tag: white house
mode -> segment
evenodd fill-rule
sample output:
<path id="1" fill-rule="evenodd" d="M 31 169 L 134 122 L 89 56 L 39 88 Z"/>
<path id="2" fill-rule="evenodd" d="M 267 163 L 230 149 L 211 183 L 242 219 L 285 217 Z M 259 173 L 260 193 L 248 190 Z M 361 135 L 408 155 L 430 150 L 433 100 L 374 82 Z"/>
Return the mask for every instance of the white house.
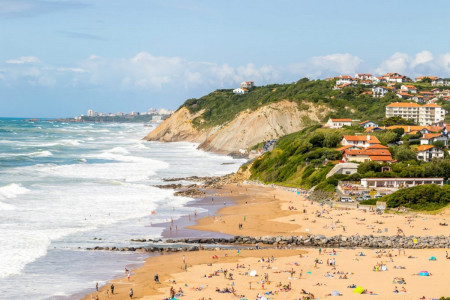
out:
<path id="1" fill-rule="evenodd" d="M 248 90 L 243 88 L 237 88 L 233 90 L 233 93 L 236 94 L 243 94 L 248 93 Z"/>
<path id="2" fill-rule="evenodd" d="M 433 80 L 432 79 L 431 85 L 434 86 L 448 86 L 450 85 L 450 81 L 447 80 L 442 78 L 437 78 Z"/>
<path id="3" fill-rule="evenodd" d="M 411 85 L 402 85 L 400 88 L 401 91 L 403 92 L 410 93 L 414 94 L 417 93 L 417 88 L 415 86 Z"/>
<path id="4" fill-rule="evenodd" d="M 429 103 L 422 106 L 415 103 L 400 103 L 392 103 L 386 106 L 386 118 L 397 116 L 407 119 L 413 120 L 421 126 L 427 126 L 438 122 L 444 119 L 447 112 L 438 105 L 433 103 Z"/>
<path id="5" fill-rule="evenodd" d="M 444 151 L 432 145 L 421 145 L 417 147 L 417 159 L 427 162 L 428 162 L 435 158 L 441 159 L 444 158 Z"/>
<path id="6" fill-rule="evenodd" d="M 336 82 L 336 86 L 347 84 L 352 84 L 354 83 L 354 79 L 351 76 L 347 75 L 340 75 L 338 80 Z"/>
<path id="7" fill-rule="evenodd" d="M 368 136 L 356 136 L 344 135 L 343 139 L 342 139 L 341 143 L 343 146 L 352 145 L 365 148 L 369 147 L 374 145 L 381 144 L 379 140 L 374 136 L 366 135 Z"/>
<path id="8" fill-rule="evenodd" d="M 334 119 L 330 118 L 325 125 L 325 127 L 332 128 L 336 129 L 341 128 L 344 126 L 351 126 L 352 124 L 352 120 L 350 119 Z"/>
<path id="9" fill-rule="evenodd" d="M 380 98 L 384 97 L 391 89 L 386 88 L 388 87 L 378 86 L 376 86 L 372 88 L 372 93 L 373 97 Z"/>
<path id="10" fill-rule="evenodd" d="M 371 80 L 372 76 L 372 74 L 364 74 L 360 73 L 362 74 L 357 74 L 355 75 L 355 79 L 366 81 L 364 80 Z"/>
<path id="11" fill-rule="evenodd" d="M 249 89 L 254 87 L 254 81 L 245 81 L 241 83 L 240 86 L 243 89 Z"/>
<path id="12" fill-rule="evenodd" d="M 376 123 L 372 121 L 366 120 L 368 121 L 366 121 L 359 123 L 359 125 L 365 127 L 363 128 L 376 127 L 380 126 Z"/>

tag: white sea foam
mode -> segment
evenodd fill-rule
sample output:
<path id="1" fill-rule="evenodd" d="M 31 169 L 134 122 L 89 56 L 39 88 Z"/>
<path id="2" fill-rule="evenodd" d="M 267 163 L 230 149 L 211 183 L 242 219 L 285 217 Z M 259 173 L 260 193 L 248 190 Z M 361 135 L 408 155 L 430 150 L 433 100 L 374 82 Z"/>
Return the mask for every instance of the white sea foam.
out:
<path id="1" fill-rule="evenodd" d="M 27 156 L 44 157 L 48 157 L 53 155 L 54 154 L 50 151 L 44 150 L 45 151 L 40 151 L 34 152 L 27 154 Z"/>
<path id="2" fill-rule="evenodd" d="M 21 195 L 29 192 L 29 190 L 21 185 L 19 184 L 14 183 L 1 187 L 0 188 L 0 200 L 4 199 L 8 199 L 18 197 L 16 196 Z"/>

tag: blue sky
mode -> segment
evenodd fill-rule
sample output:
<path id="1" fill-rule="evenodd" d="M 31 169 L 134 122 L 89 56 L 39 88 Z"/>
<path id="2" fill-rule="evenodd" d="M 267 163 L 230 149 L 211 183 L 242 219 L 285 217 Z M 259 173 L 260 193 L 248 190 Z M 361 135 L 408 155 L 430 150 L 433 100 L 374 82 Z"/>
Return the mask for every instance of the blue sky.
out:
<path id="1" fill-rule="evenodd" d="M 132 111 L 145 111 L 151 107 L 176 108 L 188 98 L 199 97 L 218 88 L 234 88 L 243 80 L 253 80 L 258 84 L 292 82 L 302 77 L 322 78 L 343 73 L 368 72 L 376 74 L 387 72 L 400 72 L 412 77 L 429 74 L 450 77 L 450 41 L 447 37 L 450 20 L 447 15 L 450 10 L 450 2 L 442 0 L 432 1 L 308 1 L 280 0 L 274 1 L 254 0 L 241 1 L 103 0 L 0 0 L 0 117 L 68 117 L 85 113 L 90 108 L 103 112 Z"/>

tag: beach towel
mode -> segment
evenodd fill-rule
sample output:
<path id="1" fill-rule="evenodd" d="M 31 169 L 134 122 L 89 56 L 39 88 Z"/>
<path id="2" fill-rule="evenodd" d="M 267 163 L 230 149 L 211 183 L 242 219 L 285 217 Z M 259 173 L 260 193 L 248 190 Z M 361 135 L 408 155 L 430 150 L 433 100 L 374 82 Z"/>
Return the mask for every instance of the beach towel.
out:
<path id="1" fill-rule="evenodd" d="M 358 294 L 362 294 L 364 290 L 363 287 L 359 286 L 357 286 L 353 291 L 353 292 Z"/>
<path id="2" fill-rule="evenodd" d="M 421 271 L 420 273 L 419 271 L 419 276 L 429 276 L 429 272 L 427 271 Z"/>
<path id="3" fill-rule="evenodd" d="M 330 294 L 333 296 L 340 296 L 340 295 L 339 291 L 335 290 Z"/>

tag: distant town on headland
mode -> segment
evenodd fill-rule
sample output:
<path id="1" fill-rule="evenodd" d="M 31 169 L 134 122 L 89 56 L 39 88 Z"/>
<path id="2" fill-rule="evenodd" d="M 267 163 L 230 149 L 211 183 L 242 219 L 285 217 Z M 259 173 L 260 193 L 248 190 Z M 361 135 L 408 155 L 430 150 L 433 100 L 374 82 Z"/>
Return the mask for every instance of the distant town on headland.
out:
<path id="1" fill-rule="evenodd" d="M 175 111 L 163 108 L 156 109 L 151 107 L 148 111 L 144 112 L 135 112 L 137 111 L 110 113 L 98 112 L 91 109 L 88 110 L 86 115 L 82 114 L 73 118 L 62 119 L 58 119 L 59 121 L 78 122 L 145 122 L 157 124 L 161 123 Z"/>

